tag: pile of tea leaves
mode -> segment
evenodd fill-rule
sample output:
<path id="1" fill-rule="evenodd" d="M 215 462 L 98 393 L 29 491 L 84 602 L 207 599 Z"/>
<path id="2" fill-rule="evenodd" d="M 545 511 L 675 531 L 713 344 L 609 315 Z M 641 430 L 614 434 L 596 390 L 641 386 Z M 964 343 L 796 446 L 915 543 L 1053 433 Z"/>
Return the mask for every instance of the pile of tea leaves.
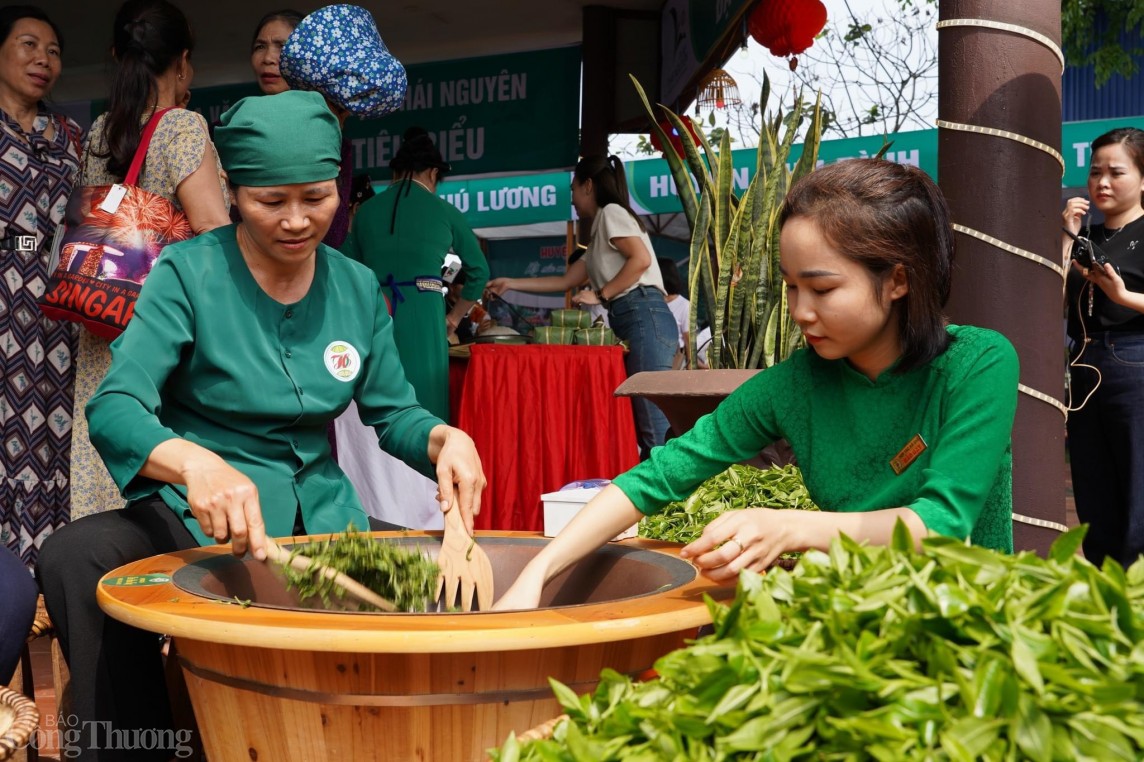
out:
<path id="1" fill-rule="evenodd" d="M 427 557 L 420 546 L 407 546 L 376 539 L 350 528 L 344 533 L 323 540 L 297 545 L 291 549 L 291 556 L 302 555 L 345 574 L 394 604 L 398 611 L 424 612 L 436 606 L 434 597 L 439 571 L 438 565 Z M 320 574 L 307 573 L 287 565 L 282 569 L 289 587 L 296 589 L 302 599 L 318 597 L 328 606 L 332 600 L 342 601 L 339 588 L 334 581 Z M 374 610 L 363 603 L 360 610 Z"/>
<path id="2" fill-rule="evenodd" d="M 804 484 L 800 470 L 795 464 L 761 469 L 741 464 L 735 464 L 703 482 L 687 499 L 670 503 L 658 513 L 642 519 L 637 530 L 640 537 L 671 542 L 688 543 L 698 538 L 706 526 L 715 518 L 726 511 L 750 508 L 761 508 L 817 510 Z"/>
<path id="3" fill-rule="evenodd" d="M 1110 559 L 1099 569 L 1076 555 L 1084 529 L 1060 536 L 1045 559 L 1028 552 L 1010 556 L 943 537 L 926 538 L 919 553 L 900 523 L 890 547 L 865 547 L 842 537 L 826 552 L 808 551 L 793 571 L 775 570 L 764 576 L 743 572 L 735 601 L 728 606 L 709 601 L 715 633 L 657 660 L 659 678 L 640 683 L 607 670 L 594 694 L 578 696 L 554 680 L 553 689 L 569 718 L 556 725 L 551 738 L 522 744 L 513 737 L 491 755 L 496 762 L 691 762 L 820 760 L 969 762 L 973 761 L 1144 760 L 1144 560 L 1126 570 Z"/>

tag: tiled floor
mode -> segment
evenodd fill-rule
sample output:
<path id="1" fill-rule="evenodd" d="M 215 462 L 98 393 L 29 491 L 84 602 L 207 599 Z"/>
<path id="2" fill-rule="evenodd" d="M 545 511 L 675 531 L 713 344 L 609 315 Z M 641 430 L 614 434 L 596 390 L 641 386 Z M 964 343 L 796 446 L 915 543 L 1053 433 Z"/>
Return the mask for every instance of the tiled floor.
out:
<path id="1" fill-rule="evenodd" d="M 35 688 L 35 701 L 41 713 L 40 731 L 34 743 L 40 751 L 40 761 L 58 762 L 60 758 L 60 742 L 55 714 L 57 702 L 52 678 L 51 643 L 47 637 L 41 637 L 31 643 L 29 647 Z"/>
<path id="2" fill-rule="evenodd" d="M 40 740 L 40 760 L 47 762 L 60 762 L 59 738 L 54 717 L 56 709 L 56 698 L 52 678 L 50 643 L 47 638 L 40 638 L 32 643 L 30 648 L 35 687 L 35 698 L 42 714 Z M 1070 527 L 1078 524 L 1073 497 L 1071 479 L 1066 476 L 1066 522 Z"/>

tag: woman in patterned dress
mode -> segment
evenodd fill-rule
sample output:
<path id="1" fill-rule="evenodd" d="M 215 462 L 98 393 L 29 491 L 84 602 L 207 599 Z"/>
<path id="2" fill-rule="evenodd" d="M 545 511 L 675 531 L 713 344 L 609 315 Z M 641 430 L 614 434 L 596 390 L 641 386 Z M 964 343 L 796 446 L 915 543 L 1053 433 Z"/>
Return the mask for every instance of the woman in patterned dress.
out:
<path id="1" fill-rule="evenodd" d="M 0 293 L 0 448 L 0 543 L 20 555 L 25 564 L 34 564 L 41 540 L 68 520 L 69 490 L 69 454 L 71 437 L 74 330 L 71 324 L 52 321 L 43 316 L 35 303 L 47 283 L 50 243 L 61 220 L 78 170 L 80 127 L 65 117 L 51 113 L 43 102 L 60 75 L 62 46 L 56 25 L 39 9 L 29 6 L 8 6 L 0 9 L 0 223 L 4 227 L 0 237 Z"/>
<path id="2" fill-rule="evenodd" d="M 87 185 L 104 185 L 123 181 L 150 115 L 158 109 L 176 107 L 162 116 L 150 144 L 139 183 L 142 188 L 165 198 L 183 210 L 196 234 L 230 223 L 226 184 L 203 116 L 180 107 L 187 102 L 193 71 L 190 59 L 194 39 L 184 13 L 165 0 L 130 0 L 120 7 L 115 20 L 112 50 L 118 65 L 111 89 L 108 112 L 98 117 L 92 126 L 84 162 L 83 182 Z M 87 422 L 82 412 L 110 366 L 109 342 L 81 328 L 76 363 L 75 410 L 72 444 L 72 519 L 123 506 L 122 497 L 88 438 Z"/>

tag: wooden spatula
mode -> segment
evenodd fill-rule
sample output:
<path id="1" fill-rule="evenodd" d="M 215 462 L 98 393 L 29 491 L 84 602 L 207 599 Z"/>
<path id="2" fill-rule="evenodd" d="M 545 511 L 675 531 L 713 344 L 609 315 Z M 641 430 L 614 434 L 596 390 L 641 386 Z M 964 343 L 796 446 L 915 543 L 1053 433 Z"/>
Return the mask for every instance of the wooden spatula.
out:
<path id="1" fill-rule="evenodd" d="M 480 611 L 490 611 L 493 603 L 493 577 L 491 565 L 487 555 L 477 544 L 475 539 L 469 535 L 458 508 L 452 506 L 445 514 L 444 537 L 437 561 L 440 568 L 436 598 L 447 609 L 456 605 L 458 589 L 461 596 L 461 607 L 463 611 L 471 611 L 475 593 Z"/>
<path id="2" fill-rule="evenodd" d="M 300 554 L 293 554 L 279 545 L 272 538 L 266 537 L 267 560 L 283 566 L 290 566 L 297 570 L 313 574 L 320 574 L 331 580 L 350 598 L 360 603 L 365 603 L 383 611 L 392 612 L 397 609 L 394 604 L 345 574 Z"/>

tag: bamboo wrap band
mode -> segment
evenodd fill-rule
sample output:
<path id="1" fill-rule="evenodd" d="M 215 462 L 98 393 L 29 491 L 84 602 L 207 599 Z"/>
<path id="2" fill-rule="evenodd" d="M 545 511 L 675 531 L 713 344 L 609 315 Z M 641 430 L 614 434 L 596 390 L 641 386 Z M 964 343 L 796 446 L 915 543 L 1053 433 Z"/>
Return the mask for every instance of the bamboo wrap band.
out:
<path id="1" fill-rule="evenodd" d="M 1007 252 L 1027 259 L 1050 269 L 1057 273 L 1064 280 L 1067 275 L 1066 269 L 1056 262 L 1027 250 L 1016 247 L 992 236 L 964 225 L 954 223 L 952 226 L 955 231 L 975 238 Z"/>
<path id="2" fill-rule="evenodd" d="M 1026 524 L 1052 530 L 1062 533 L 1069 531 L 1069 527 L 1063 524 L 1057 522 L 1049 521 L 1027 516 L 1021 514 L 1013 513 L 1011 518 L 1015 521 Z"/>
<path id="3" fill-rule="evenodd" d="M 1052 39 L 1041 33 L 1023 26 L 993 20 L 964 18 L 939 21 L 936 25 L 936 29 L 940 30 L 945 28 L 960 27 L 972 27 L 985 28 L 1014 33 L 1036 41 L 1050 50 L 1060 62 L 1062 73 L 1066 69 L 1065 57 L 1062 50 Z"/>
<path id="4" fill-rule="evenodd" d="M 938 127 L 958 131 L 980 134 L 1007 139 L 1035 148 L 1049 155 L 1057 161 L 1061 168 L 1062 178 L 1066 168 L 1065 160 L 1061 153 L 1047 144 L 1017 133 L 984 126 L 961 123 L 938 119 L 936 123 Z"/>
<path id="5" fill-rule="evenodd" d="M 939 21 L 935 27 L 939 30 L 961 27 L 983 28 L 1013 33 L 1029 39 L 1049 49 L 1059 61 L 1063 72 L 1065 65 L 1065 58 L 1059 45 L 1045 35 L 1023 26 L 985 19 L 961 18 Z M 935 123 L 940 128 L 1007 139 L 1033 148 L 1049 155 L 1060 165 L 1062 178 L 1067 167 L 1064 158 L 1058 150 L 1042 142 L 1021 134 L 984 126 L 939 119 Z M 1068 274 L 1066 268 L 1054 260 L 1016 246 L 964 225 L 954 224 L 953 228 L 957 232 L 974 238 L 1006 252 L 1051 269 L 1061 277 L 1063 282 Z M 1068 409 L 1064 402 L 1031 387 L 1018 383 L 1019 392 L 1058 409 L 1067 419 Z M 1067 532 L 1066 526 L 1052 522 L 1046 522 L 1014 514 L 1014 520 Z"/>

